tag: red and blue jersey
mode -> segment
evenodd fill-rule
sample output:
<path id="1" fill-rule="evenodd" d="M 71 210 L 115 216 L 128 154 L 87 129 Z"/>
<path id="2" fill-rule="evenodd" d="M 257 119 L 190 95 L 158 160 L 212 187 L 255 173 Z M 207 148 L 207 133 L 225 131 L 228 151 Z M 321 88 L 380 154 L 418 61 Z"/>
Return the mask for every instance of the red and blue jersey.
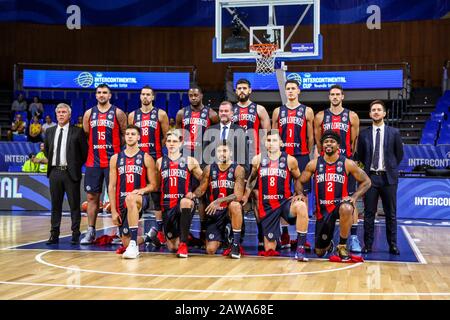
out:
<path id="1" fill-rule="evenodd" d="M 254 147 L 255 154 L 259 154 L 259 132 L 261 125 L 259 116 L 257 112 L 257 104 L 253 102 L 247 106 L 243 107 L 237 104 L 233 105 L 233 111 L 232 122 L 236 123 L 247 131 L 252 129 L 252 135 L 250 136 L 251 142 Z"/>
<path id="2" fill-rule="evenodd" d="M 136 110 L 134 114 L 133 123 L 135 125 L 141 129 L 140 139 L 138 144 L 140 149 L 149 154 L 155 161 L 162 156 L 162 136 L 161 125 L 159 121 L 158 114 L 159 109 L 154 108 L 149 112 L 145 113 L 140 109 Z"/>
<path id="3" fill-rule="evenodd" d="M 209 116 L 209 107 L 204 106 L 200 111 L 196 111 L 192 110 L 191 106 L 186 106 L 184 112 L 184 116 L 182 124 L 182 129 L 187 130 L 189 134 L 185 139 L 184 145 L 186 146 L 188 150 L 194 150 L 198 147 L 202 147 L 202 141 L 205 131 L 211 124 Z"/>
<path id="4" fill-rule="evenodd" d="M 160 177 L 161 185 L 161 205 L 162 211 L 165 211 L 174 208 L 179 202 L 190 190 L 190 185 L 191 175 L 189 171 L 187 157 L 182 156 L 176 160 L 172 160 L 167 156 L 163 156 L 161 163 Z"/>
<path id="5" fill-rule="evenodd" d="M 278 119 L 278 125 L 279 131 L 283 145 L 282 150 L 288 154 L 293 156 L 306 155 L 311 151 L 308 149 L 307 134 L 306 106 L 301 104 L 292 109 L 284 105 L 280 107 Z"/>
<path id="6" fill-rule="evenodd" d="M 211 202 L 217 199 L 221 198 L 226 197 L 234 193 L 235 179 L 235 173 L 237 164 L 231 164 L 229 168 L 224 171 L 220 170 L 218 164 L 214 163 L 210 165 L 210 174 L 209 187 L 207 191 L 207 198 Z M 219 206 L 223 209 L 227 208 L 228 204 L 224 202 Z"/>
<path id="7" fill-rule="evenodd" d="M 344 155 L 340 154 L 339 158 L 333 163 L 327 163 L 322 156 L 318 157 L 316 169 L 314 176 L 316 189 L 316 216 L 318 220 L 322 219 L 324 214 L 331 214 L 340 204 L 344 198 L 348 196 L 348 175 L 345 168 L 345 162 L 346 158 Z"/>
<path id="8" fill-rule="evenodd" d="M 348 158 L 351 158 L 352 154 L 351 137 L 351 131 L 350 110 L 344 108 L 344 109 L 340 114 L 336 115 L 332 113 L 330 109 L 324 110 L 324 114 L 322 126 L 322 133 L 327 130 L 331 130 L 339 134 L 341 140 L 340 149 L 340 153 L 344 155 Z"/>
<path id="9" fill-rule="evenodd" d="M 123 213 L 124 209 L 126 209 L 126 203 L 125 199 L 128 194 L 137 189 L 143 188 L 147 186 L 147 172 L 144 160 L 145 153 L 141 149 L 137 154 L 131 157 L 127 156 L 124 150 L 118 154 L 116 166 L 117 177 L 116 198 L 116 205 L 120 213 Z"/>
<path id="10" fill-rule="evenodd" d="M 112 105 L 107 112 L 100 112 L 96 104 L 91 110 L 89 121 L 90 128 L 88 142 L 89 146 L 88 151 L 88 155 L 86 163 L 86 167 L 108 168 L 110 158 L 115 154 L 120 152 L 121 148 L 121 135 L 120 126 L 117 119 L 116 113 L 117 107 Z"/>
<path id="11" fill-rule="evenodd" d="M 280 207 L 285 201 L 291 197 L 291 175 L 288 166 L 288 155 L 286 152 L 282 152 L 279 158 L 275 160 L 271 160 L 268 156 L 261 156 L 261 161 L 259 169 L 258 181 L 259 199 L 259 217 L 262 219 L 270 212 Z"/>

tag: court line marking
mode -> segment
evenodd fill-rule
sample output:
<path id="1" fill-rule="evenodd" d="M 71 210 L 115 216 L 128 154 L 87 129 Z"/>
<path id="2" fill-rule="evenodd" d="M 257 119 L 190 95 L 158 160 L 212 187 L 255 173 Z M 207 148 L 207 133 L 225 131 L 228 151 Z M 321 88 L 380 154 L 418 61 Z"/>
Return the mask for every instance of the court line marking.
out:
<path id="1" fill-rule="evenodd" d="M 232 290 L 190 289 L 159 288 L 140 287 L 128 287 L 106 286 L 82 285 L 59 284 L 43 283 L 0 281 L 0 284 L 9 285 L 41 286 L 52 287 L 58 287 L 78 289 L 84 288 L 85 289 L 108 289 L 130 291 L 151 291 L 174 292 L 199 293 L 210 293 L 233 294 L 243 294 L 247 295 L 251 294 L 266 295 L 312 295 L 325 296 L 329 295 L 333 296 L 401 296 L 399 297 L 408 296 L 450 296 L 450 292 L 422 293 L 415 292 L 399 293 L 394 292 L 392 293 L 346 292 L 348 293 L 340 292 L 289 292 L 261 291 L 248 291 Z"/>
<path id="2" fill-rule="evenodd" d="M 414 253 L 421 264 L 427 264 L 427 262 L 423 255 L 417 246 L 415 241 L 412 238 L 409 232 L 406 228 L 406 226 L 401 226 L 401 228 L 403 231 L 408 242 Z"/>
<path id="3" fill-rule="evenodd" d="M 326 273 L 350 269 L 357 267 L 364 263 L 359 263 L 351 264 L 341 268 L 336 268 L 323 270 L 313 271 L 297 272 L 289 273 L 267 274 L 257 274 L 247 275 L 249 274 L 239 275 L 191 275 L 159 274 L 146 274 L 134 273 L 118 272 L 106 271 L 87 269 L 83 269 L 76 267 L 67 267 L 53 264 L 46 261 L 41 258 L 45 255 L 52 252 L 52 249 L 44 252 L 40 253 L 35 256 L 35 260 L 39 263 L 51 267 L 80 272 L 98 273 L 103 274 L 126 276 L 147 277 L 179 278 L 247 278 L 270 277 L 296 276 L 301 275 L 308 275 L 315 274 Z"/>

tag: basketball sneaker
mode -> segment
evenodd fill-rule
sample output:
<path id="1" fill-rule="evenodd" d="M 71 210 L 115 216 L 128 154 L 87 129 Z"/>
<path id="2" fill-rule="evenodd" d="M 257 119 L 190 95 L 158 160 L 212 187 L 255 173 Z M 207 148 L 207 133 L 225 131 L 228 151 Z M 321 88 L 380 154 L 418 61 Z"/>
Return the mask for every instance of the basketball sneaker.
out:
<path id="1" fill-rule="evenodd" d="M 348 241 L 347 245 L 347 249 L 352 252 L 359 253 L 363 252 L 358 238 L 357 235 L 351 235 Z"/>
<path id="2" fill-rule="evenodd" d="M 145 241 L 147 243 L 151 243 L 156 247 L 160 247 L 161 245 L 161 243 L 158 237 L 158 233 L 155 227 L 151 227 L 150 231 L 146 233 L 144 242 Z"/>
<path id="3" fill-rule="evenodd" d="M 127 259 L 136 259 L 139 255 L 139 249 L 137 245 L 136 246 L 136 241 L 132 240 L 131 240 L 128 246 L 122 256 L 122 258 Z"/>
<path id="4" fill-rule="evenodd" d="M 240 259 L 241 255 L 240 245 L 238 244 L 234 244 L 233 242 L 231 249 L 231 258 L 236 259 Z"/>
<path id="5" fill-rule="evenodd" d="M 298 246 L 295 253 L 295 258 L 297 261 L 301 261 L 306 262 L 308 261 L 308 257 L 307 259 L 305 255 L 305 250 L 304 246 Z"/>
<path id="6" fill-rule="evenodd" d="M 290 236 L 289 233 L 282 233 L 281 238 L 281 249 L 283 249 L 290 248 L 291 246 Z"/>
<path id="7" fill-rule="evenodd" d="M 341 259 L 343 261 L 349 261 L 351 259 L 346 245 L 337 245 L 336 250 L 338 255 Z"/>
<path id="8" fill-rule="evenodd" d="M 87 231 L 87 232 L 84 237 L 80 242 L 81 246 L 82 245 L 92 244 L 94 242 L 96 235 L 96 233 L 95 228 L 91 227 L 89 227 Z"/>
<path id="9" fill-rule="evenodd" d="M 161 244 L 162 245 L 166 245 L 166 239 L 164 234 L 163 231 L 158 231 L 157 236 L 158 239 Z"/>
<path id="10" fill-rule="evenodd" d="M 187 258 L 188 256 L 188 247 L 186 243 L 182 242 L 180 242 L 178 247 L 177 256 L 177 257 L 182 258 Z"/>

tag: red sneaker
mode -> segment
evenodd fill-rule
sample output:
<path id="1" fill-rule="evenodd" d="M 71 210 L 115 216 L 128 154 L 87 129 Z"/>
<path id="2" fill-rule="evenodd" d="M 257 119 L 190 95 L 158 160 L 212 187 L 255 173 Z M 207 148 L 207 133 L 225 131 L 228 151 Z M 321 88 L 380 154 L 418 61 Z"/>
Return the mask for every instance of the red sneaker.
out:
<path id="1" fill-rule="evenodd" d="M 266 252 L 266 256 L 280 256 L 280 252 L 279 252 L 275 250 L 271 249 Z"/>
<path id="2" fill-rule="evenodd" d="M 188 256 L 188 248 L 186 243 L 180 241 L 177 253 L 177 256 L 180 258 L 187 258 Z"/>
<path id="3" fill-rule="evenodd" d="M 126 251 L 126 247 L 122 246 L 120 247 L 116 250 L 116 254 L 122 254 Z"/>
<path id="4" fill-rule="evenodd" d="M 282 233 L 281 238 L 281 248 L 283 249 L 290 248 L 291 246 L 290 236 L 289 233 Z"/>
<path id="5" fill-rule="evenodd" d="M 158 240 L 160 241 L 161 245 L 165 245 L 166 243 L 166 239 L 164 233 L 162 231 L 158 231 L 157 236 Z"/>

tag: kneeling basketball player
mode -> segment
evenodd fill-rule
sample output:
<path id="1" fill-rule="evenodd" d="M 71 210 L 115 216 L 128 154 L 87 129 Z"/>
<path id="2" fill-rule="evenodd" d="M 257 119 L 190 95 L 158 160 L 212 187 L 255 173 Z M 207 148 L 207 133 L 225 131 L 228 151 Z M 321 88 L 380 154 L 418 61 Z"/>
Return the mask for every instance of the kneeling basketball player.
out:
<path id="1" fill-rule="evenodd" d="M 341 261 L 347 261 L 351 259 L 347 247 L 347 241 L 352 223 L 353 219 L 352 217 L 357 199 L 363 195 L 369 188 L 371 184 L 370 180 L 364 171 L 357 166 L 355 162 L 340 154 L 339 147 L 341 142 L 340 137 L 337 133 L 331 130 L 327 130 L 322 134 L 321 141 L 324 155 L 310 161 L 301 176 L 302 183 L 307 183 L 314 174 L 314 184 L 316 191 L 316 217 L 315 240 L 315 253 L 320 257 L 333 251 L 333 238 L 336 220 L 339 219 L 340 231 L 340 239 L 336 249 L 337 255 Z M 350 174 L 354 177 L 358 183 L 358 189 L 349 197 L 348 184 Z"/>
<path id="2" fill-rule="evenodd" d="M 197 198 L 201 197 L 206 191 L 208 201 L 210 202 L 206 209 L 206 218 L 205 222 L 206 230 L 206 250 L 208 254 L 215 254 L 223 241 L 226 227 L 231 217 L 231 222 L 233 233 L 233 241 L 230 253 L 232 259 L 239 259 L 241 254 L 240 245 L 242 222 L 242 207 L 240 202 L 243 196 L 244 188 L 245 168 L 232 161 L 231 146 L 224 141 L 216 147 L 216 162 L 204 168 L 203 175 L 200 185 L 194 192 L 194 196 Z"/>
<path id="3" fill-rule="evenodd" d="M 110 161 L 109 184 L 108 189 L 113 223 L 118 226 L 123 245 L 127 249 L 123 254 L 123 258 L 134 259 L 139 256 L 139 251 L 138 246 L 145 241 L 140 237 L 138 240 L 138 222 L 144 212 L 148 206 L 148 193 L 156 190 L 155 164 L 153 158 L 138 148 L 138 143 L 140 136 L 140 129 L 134 125 L 130 125 L 126 128 L 125 135 L 126 148 L 121 152 L 112 156 Z"/>
<path id="4" fill-rule="evenodd" d="M 264 252 L 260 252 L 261 255 L 280 255 L 276 250 L 277 242 L 280 238 L 280 217 L 284 219 L 290 224 L 295 224 L 298 237 L 298 244 L 295 256 L 298 261 L 307 261 L 304 247 L 306 240 L 308 225 L 308 214 L 302 187 L 300 183 L 300 173 L 297 161 L 293 156 L 281 151 L 282 142 L 278 130 L 272 130 L 267 133 L 265 144 L 267 151 L 267 155 L 261 153 L 255 156 L 252 160 L 252 170 L 247 183 L 245 194 L 243 198 L 243 203 L 246 203 L 252 190 L 258 180 L 259 207 L 258 218 L 261 224 L 264 237 Z M 291 179 L 294 179 L 294 188 L 295 196 L 291 193 Z"/>
<path id="5" fill-rule="evenodd" d="M 156 163 L 157 171 L 157 178 L 161 185 L 161 204 L 163 224 L 163 228 L 167 241 L 166 243 L 169 250 L 173 251 L 177 250 L 177 256 L 181 258 L 188 258 L 188 248 L 187 244 L 191 222 L 196 206 L 195 200 L 191 190 L 191 183 L 192 177 L 200 180 L 202 176 L 202 170 L 198 162 L 195 158 L 188 156 L 183 156 L 181 152 L 182 142 L 182 135 L 180 130 L 169 130 L 167 134 L 166 145 L 169 154 L 158 159 Z"/>

